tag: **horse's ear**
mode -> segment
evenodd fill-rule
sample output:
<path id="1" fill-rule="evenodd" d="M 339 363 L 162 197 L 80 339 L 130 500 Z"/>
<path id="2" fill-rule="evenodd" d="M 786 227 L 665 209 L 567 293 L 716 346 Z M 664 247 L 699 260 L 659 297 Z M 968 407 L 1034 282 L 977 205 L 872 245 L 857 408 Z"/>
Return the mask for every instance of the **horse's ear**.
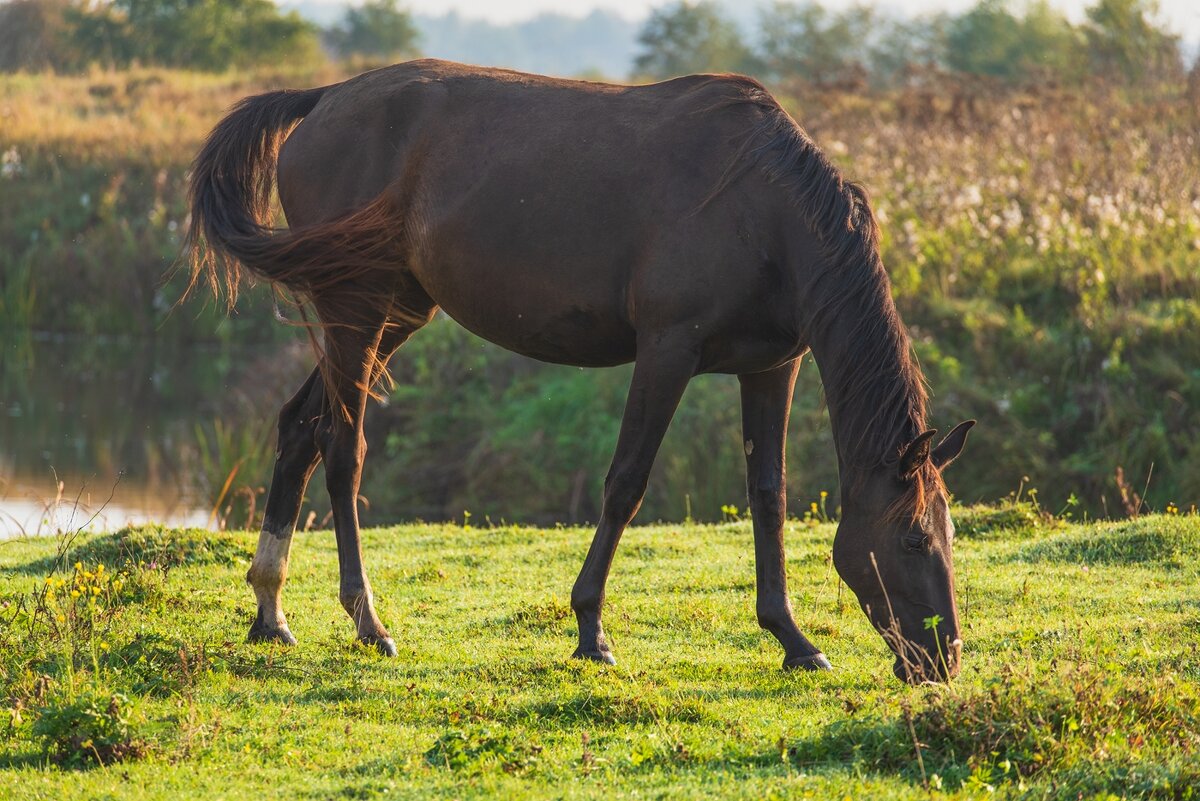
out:
<path id="1" fill-rule="evenodd" d="M 976 420 L 968 420 L 956 426 L 932 451 L 932 460 L 937 469 L 942 470 L 956 458 L 964 448 L 969 430 L 976 424 Z"/>
<path id="2" fill-rule="evenodd" d="M 912 477 L 924 463 L 929 460 L 931 453 L 930 441 L 937 433 L 935 429 L 930 429 L 920 434 L 905 448 L 898 465 L 898 474 L 901 479 L 906 479 Z"/>

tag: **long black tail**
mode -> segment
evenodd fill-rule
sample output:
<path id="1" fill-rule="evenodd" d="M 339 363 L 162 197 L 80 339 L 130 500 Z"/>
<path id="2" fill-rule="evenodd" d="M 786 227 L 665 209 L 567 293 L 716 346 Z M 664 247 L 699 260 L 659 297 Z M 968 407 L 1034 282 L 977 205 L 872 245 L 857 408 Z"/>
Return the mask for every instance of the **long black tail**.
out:
<path id="1" fill-rule="evenodd" d="M 190 188 L 191 219 L 185 246 L 192 274 L 189 292 L 199 283 L 206 283 L 218 297 L 223 291 L 230 305 L 236 300 L 237 291 L 244 278 L 243 270 L 310 299 L 334 287 L 387 265 L 393 266 L 397 257 L 396 217 L 383 197 L 348 215 L 323 224 L 297 229 L 272 228 L 272 199 L 279 146 L 294 124 L 312 111 L 329 87 L 302 90 L 277 91 L 242 99 L 214 129 L 193 164 Z"/>

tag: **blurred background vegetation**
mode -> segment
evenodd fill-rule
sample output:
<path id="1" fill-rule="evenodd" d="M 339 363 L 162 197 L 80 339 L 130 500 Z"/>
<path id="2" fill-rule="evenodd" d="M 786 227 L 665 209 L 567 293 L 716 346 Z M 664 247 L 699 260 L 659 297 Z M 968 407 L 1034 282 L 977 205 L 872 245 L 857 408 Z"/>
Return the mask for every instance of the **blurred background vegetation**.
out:
<path id="1" fill-rule="evenodd" d="M 982 1 L 962 13 L 901 19 L 875 10 L 777 2 L 761 6 L 749 25 L 713 2 L 662 5 L 630 33 L 599 12 L 579 20 L 549 15 L 511 27 L 510 45 L 534 49 L 540 30 L 551 71 L 565 71 L 557 46 L 591 53 L 578 42 L 592 24 L 601 40 L 632 39 L 622 79 L 651 80 L 694 71 L 737 70 L 762 78 L 848 175 L 869 187 L 884 233 L 883 250 L 899 305 L 933 389 L 933 423 L 944 429 L 967 416 L 980 419 L 967 456 L 955 466 L 950 484 L 962 501 L 992 500 L 1033 484 L 1045 505 L 1119 517 L 1136 508 L 1135 493 L 1155 508 L 1200 503 L 1200 70 L 1177 36 L 1159 26 L 1146 0 L 1098 0 L 1076 24 L 1047 4 Z M 473 28 L 461 19 L 418 20 L 393 0 L 372 0 L 322 24 L 265 0 L 11 0 L 0 5 L 0 435 L 0 481 L 65 465 L 102 483 L 120 472 L 148 486 L 180 486 L 234 526 L 253 521 L 270 474 L 274 413 L 312 366 L 303 330 L 278 322 L 270 293 L 245 293 L 233 317 L 198 301 L 173 309 L 185 282 L 170 272 L 187 219 L 183 192 L 190 159 L 223 110 L 242 96 L 267 89 L 334 82 L 362 69 L 420 54 L 464 56 Z M 543 523 L 595 520 L 630 370 L 579 370 L 530 362 L 481 341 L 439 318 L 392 360 L 397 389 L 369 415 L 364 520 L 500 518 Z M 642 519 L 716 518 L 744 497 L 737 379 L 708 375 L 693 382 L 658 459 Z M 836 463 L 815 366 L 802 368 L 789 444 L 792 511 L 802 513 L 821 490 L 836 491 Z M 323 481 L 317 476 L 310 493 L 313 524 L 324 518 Z M 598 78 L 599 58 L 575 70 Z"/>

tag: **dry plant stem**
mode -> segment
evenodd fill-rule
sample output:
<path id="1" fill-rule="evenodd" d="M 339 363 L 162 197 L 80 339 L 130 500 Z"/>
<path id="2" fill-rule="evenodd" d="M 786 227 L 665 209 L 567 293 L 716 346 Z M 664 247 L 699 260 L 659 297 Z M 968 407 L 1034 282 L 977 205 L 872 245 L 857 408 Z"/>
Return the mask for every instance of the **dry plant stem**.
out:
<path id="1" fill-rule="evenodd" d="M 930 792 L 930 787 L 925 769 L 920 743 L 916 735 L 911 709 L 906 700 L 902 707 L 908 730 L 913 743 L 917 762 L 921 775 L 922 785 L 926 792 Z"/>
<path id="2" fill-rule="evenodd" d="M 870 560 L 888 607 L 888 622 L 887 626 L 879 628 L 879 632 L 885 641 L 892 649 L 900 660 L 907 675 L 915 680 L 923 677 L 925 672 L 921 665 L 919 655 L 914 662 L 912 656 L 913 652 L 920 654 L 918 647 L 903 636 L 899 622 L 894 614 L 889 595 L 880 573 L 875 555 L 871 551 Z"/>

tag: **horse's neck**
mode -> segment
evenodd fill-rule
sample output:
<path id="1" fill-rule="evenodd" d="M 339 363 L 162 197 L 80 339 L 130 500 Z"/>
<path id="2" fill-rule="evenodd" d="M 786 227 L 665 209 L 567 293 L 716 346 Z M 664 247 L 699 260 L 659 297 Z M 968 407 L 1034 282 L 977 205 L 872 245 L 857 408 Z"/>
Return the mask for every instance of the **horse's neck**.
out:
<path id="1" fill-rule="evenodd" d="M 812 329 L 810 346 L 822 378 L 840 465 L 844 478 L 847 468 L 872 468 L 889 456 L 889 449 L 916 436 L 924 422 L 925 397 L 919 370 L 909 355 L 909 341 L 892 301 L 886 279 L 882 279 L 859 297 L 843 300 Z"/>

